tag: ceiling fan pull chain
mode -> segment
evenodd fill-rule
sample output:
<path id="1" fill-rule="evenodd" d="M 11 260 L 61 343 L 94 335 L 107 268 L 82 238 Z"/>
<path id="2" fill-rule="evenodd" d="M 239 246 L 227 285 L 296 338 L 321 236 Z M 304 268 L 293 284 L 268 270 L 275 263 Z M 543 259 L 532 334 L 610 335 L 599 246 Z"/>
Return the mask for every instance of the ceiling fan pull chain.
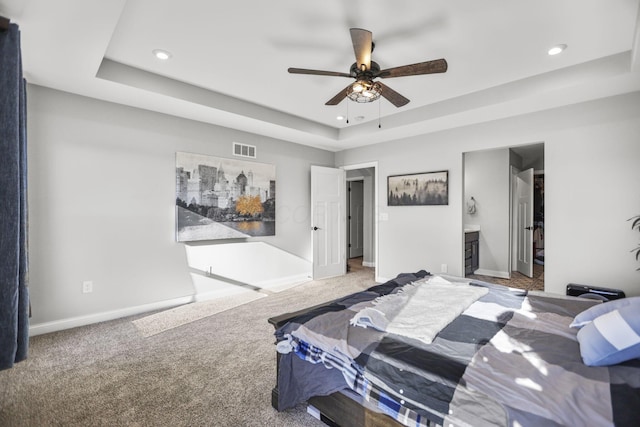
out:
<path id="1" fill-rule="evenodd" d="M 380 130 L 381 128 L 381 101 L 378 101 L 379 109 L 378 127 Z"/>
<path id="2" fill-rule="evenodd" d="M 347 108 L 346 119 L 346 123 L 349 124 L 349 103 L 347 103 Z"/>

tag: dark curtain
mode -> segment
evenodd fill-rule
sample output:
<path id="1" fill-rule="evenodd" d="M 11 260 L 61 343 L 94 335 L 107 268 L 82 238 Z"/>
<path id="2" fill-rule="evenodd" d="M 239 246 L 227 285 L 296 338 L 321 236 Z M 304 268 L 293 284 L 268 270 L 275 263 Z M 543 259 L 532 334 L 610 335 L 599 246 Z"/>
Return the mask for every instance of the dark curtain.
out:
<path id="1" fill-rule="evenodd" d="M 7 369 L 27 357 L 29 320 L 29 299 L 27 286 L 28 266 L 27 232 L 28 230 L 27 211 L 26 90 L 22 72 L 19 29 L 17 25 L 11 23 L 8 30 L 0 32 L 0 369 Z"/>

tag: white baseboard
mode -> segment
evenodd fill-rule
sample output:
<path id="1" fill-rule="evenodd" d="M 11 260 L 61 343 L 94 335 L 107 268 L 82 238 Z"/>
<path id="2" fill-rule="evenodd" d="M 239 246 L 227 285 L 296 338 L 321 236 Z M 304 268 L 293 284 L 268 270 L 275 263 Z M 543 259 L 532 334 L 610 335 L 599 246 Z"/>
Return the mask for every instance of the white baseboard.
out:
<path id="1" fill-rule="evenodd" d="M 87 315 L 30 325 L 29 332 L 29 336 L 34 336 L 73 328 L 134 315 L 161 309 L 169 308 L 188 303 L 193 302 L 193 296 L 189 295 L 184 297 L 131 307 L 110 311 Z"/>
<path id="2" fill-rule="evenodd" d="M 371 268 L 375 267 L 375 262 L 369 262 L 363 261 L 362 263 L 363 267 L 371 267 Z"/>
<path id="3" fill-rule="evenodd" d="M 505 279 L 509 279 L 511 275 L 507 272 L 503 271 L 497 271 L 481 269 L 477 269 L 473 274 L 478 275 L 487 276 Z"/>

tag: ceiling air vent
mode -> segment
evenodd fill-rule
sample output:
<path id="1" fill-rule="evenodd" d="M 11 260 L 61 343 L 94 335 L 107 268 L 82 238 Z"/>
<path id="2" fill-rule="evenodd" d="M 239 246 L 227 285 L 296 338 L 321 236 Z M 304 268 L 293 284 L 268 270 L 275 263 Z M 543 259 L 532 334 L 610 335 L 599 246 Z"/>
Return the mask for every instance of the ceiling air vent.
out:
<path id="1" fill-rule="evenodd" d="M 238 143 L 234 142 L 233 145 L 233 154 L 236 156 L 252 158 L 256 158 L 256 148 L 255 146 Z"/>

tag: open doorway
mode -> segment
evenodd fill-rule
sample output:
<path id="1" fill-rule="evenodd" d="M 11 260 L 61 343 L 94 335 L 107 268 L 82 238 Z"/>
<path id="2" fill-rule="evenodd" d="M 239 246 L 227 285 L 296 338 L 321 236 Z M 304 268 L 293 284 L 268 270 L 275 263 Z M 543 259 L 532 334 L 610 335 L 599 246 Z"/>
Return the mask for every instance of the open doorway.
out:
<path id="1" fill-rule="evenodd" d="M 377 257 L 376 232 L 377 228 L 376 219 L 376 196 L 377 192 L 376 163 L 367 164 L 353 165 L 343 167 L 346 171 L 347 201 L 346 233 L 345 240 L 347 259 L 347 271 L 359 271 L 365 268 L 371 268 L 375 270 Z"/>
<path id="2" fill-rule="evenodd" d="M 463 154 L 464 174 L 463 202 L 464 246 L 463 260 L 467 277 L 531 290 L 544 290 L 544 143 L 470 152 Z M 518 193 L 518 182 L 528 169 L 530 176 L 529 201 L 523 203 L 522 194 Z M 531 269 L 522 273 L 518 272 L 518 264 L 524 253 L 526 257 L 526 263 Z M 472 269 L 465 267 L 476 260 Z"/>
<path id="3" fill-rule="evenodd" d="M 348 236 L 347 249 L 348 259 L 363 258 L 363 253 L 364 241 L 363 237 L 364 231 L 364 226 L 363 222 L 364 218 L 364 196 L 363 192 L 364 186 L 364 180 L 352 180 L 348 178 L 347 181 L 347 238 Z"/>

